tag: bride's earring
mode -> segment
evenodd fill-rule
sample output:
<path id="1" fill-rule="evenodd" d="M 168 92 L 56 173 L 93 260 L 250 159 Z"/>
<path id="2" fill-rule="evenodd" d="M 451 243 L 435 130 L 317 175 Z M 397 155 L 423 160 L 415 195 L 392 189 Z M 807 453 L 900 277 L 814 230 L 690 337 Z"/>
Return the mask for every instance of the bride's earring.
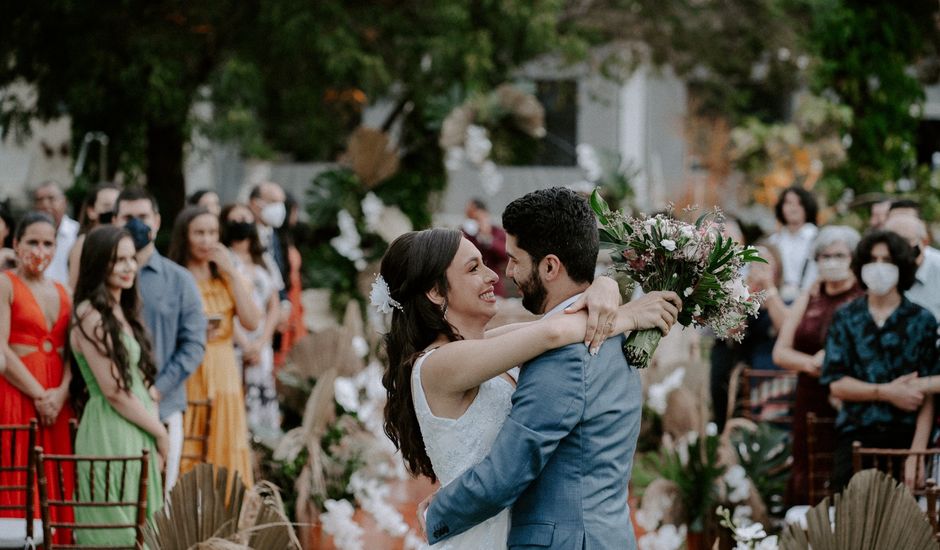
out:
<path id="1" fill-rule="evenodd" d="M 446 298 L 443 303 L 442 303 L 440 307 L 441 307 L 442 316 L 446 318 L 447 307 L 447 303 Z"/>

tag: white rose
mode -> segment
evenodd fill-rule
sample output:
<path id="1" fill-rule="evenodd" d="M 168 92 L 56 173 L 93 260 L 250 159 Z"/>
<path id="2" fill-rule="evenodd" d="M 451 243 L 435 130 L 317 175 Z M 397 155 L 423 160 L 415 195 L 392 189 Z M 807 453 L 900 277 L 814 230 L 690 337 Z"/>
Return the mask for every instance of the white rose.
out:
<path id="1" fill-rule="evenodd" d="M 671 252 L 676 250 L 676 244 L 674 240 L 669 239 L 665 239 L 660 242 L 660 243 L 665 249 Z"/>

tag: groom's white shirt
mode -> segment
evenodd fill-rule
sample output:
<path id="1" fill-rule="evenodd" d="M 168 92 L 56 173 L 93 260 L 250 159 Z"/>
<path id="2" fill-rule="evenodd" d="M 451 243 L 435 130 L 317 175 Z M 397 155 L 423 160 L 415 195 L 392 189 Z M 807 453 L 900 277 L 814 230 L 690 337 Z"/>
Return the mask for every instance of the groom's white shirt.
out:
<path id="1" fill-rule="evenodd" d="M 583 294 L 583 292 L 572 296 L 565 300 L 543 315 L 541 319 L 546 319 L 555 314 L 563 310 L 571 305 L 579 299 Z"/>

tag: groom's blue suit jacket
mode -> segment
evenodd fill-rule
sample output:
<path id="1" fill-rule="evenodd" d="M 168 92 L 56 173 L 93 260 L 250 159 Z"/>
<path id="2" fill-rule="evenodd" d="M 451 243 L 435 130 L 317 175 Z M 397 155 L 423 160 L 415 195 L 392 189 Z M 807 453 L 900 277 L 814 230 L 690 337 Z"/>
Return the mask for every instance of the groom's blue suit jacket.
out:
<path id="1" fill-rule="evenodd" d="M 512 517 L 508 548 L 607 549 L 632 549 L 636 547 L 627 505 L 628 485 L 641 421 L 642 387 L 638 371 L 626 363 L 621 350 L 623 335 L 606 340 L 597 356 L 591 356 L 583 344 L 575 344 L 547 352 L 523 366 L 512 401 L 512 410 L 486 458 L 440 490 L 434 497 L 426 516 L 429 542 L 434 543 L 460 533 L 511 505 Z"/>

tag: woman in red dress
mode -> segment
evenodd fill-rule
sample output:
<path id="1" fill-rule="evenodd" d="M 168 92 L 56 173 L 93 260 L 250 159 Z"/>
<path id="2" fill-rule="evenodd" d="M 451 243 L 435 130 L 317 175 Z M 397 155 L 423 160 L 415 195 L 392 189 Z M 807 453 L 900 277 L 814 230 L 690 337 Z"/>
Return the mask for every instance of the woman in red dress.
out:
<path id="1" fill-rule="evenodd" d="M 27 425 L 33 417 L 39 419 L 38 445 L 51 454 L 72 454 L 69 420 L 76 417 L 68 402 L 71 373 L 62 361 L 71 307 L 70 297 L 62 285 L 43 276 L 55 250 L 56 229 L 53 220 L 44 213 L 32 212 L 23 217 L 15 233 L 14 246 L 18 260 L 18 268 L 0 273 L 0 345 L 7 364 L 0 378 L 0 425 Z M 51 498 L 71 498 L 74 482 L 74 474 L 66 470 L 61 486 L 57 475 L 51 467 L 46 471 Z M 23 504 L 25 495 L 2 491 L 0 498 L 2 504 Z M 25 480 L 25 473 L 4 474 L 0 484 L 22 484 Z M 71 521 L 72 511 L 68 509 L 53 510 L 53 521 Z M 16 446 L 16 462 L 25 464 L 29 450 L 24 443 Z M 55 535 L 56 542 L 70 543 L 70 533 L 61 531 Z M 9 450 L 10 441 L 2 441 L 0 445 Z M 7 517 L 18 515 L 14 511 L 5 511 Z"/>

